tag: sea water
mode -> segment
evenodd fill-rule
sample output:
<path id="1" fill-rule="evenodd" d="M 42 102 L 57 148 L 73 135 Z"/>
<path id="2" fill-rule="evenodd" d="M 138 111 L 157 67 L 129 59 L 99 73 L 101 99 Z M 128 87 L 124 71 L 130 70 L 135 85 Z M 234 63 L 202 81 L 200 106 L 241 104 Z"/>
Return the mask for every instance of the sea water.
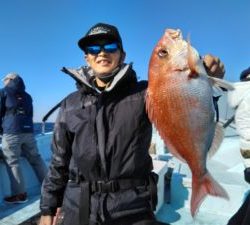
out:
<path id="1" fill-rule="evenodd" d="M 37 135 L 42 133 L 42 123 L 34 123 L 34 134 Z M 46 124 L 45 122 L 45 133 L 48 132 L 49 132 L 53 131 L 54 125 L 55 124 L 51 122 L 47 122 Z"/>

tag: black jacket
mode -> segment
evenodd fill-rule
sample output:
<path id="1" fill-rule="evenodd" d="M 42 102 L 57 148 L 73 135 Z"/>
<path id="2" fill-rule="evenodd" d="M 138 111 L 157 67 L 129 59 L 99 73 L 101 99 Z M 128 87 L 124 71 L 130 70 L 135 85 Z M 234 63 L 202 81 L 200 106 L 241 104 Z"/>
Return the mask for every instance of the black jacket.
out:
<path id="1" fill-rule="evenodd" d="M 97 91 L 91 84 L 85 72 L 84 83 L 82 88 L 68 96 L 63 102 L 54 128 L 53 147 L 53 154 L 49 172 L 43 184 L 41 202 L 41 208 L 42 214 L 46 215 L 55 213 L 56 207 L 60 207 L 63 203 L 63 210 L 65 210 L 65 224 L 72 224 L 76 225 L 80 224 L 79 219 L 81 209 L 88 206 L 81 199 L 82 193 L 88 191 L 81 183 L 99 181 L 106 181 L 124 179 L 135 179 L 148 180 L 152 169 L 152 160 L 148 152 L 152 134 L 152 126 L 147 116 L 145 109 L 145 91 L 147 87 L 147 81 L 137 82 L 135 73 L 129 65 L 126 65 L 115 77 L 109 88 L 102 92 Z M 127 215 L 151 210 L 150 192 L 147 187 L 142 185 L 142 186 L 130 188 L 110 193 L 101 193 L 95 192 L 90 194 L 90 216 L 91 220 L 107 220 L 116 218 Z"/>
<path id="2" fill-rule="evenodd" d="M 21 77 L 18 76 L 14 79 L 9 81 L 9 82 L 4 88 L 0 90 L 0 126 L 3 133 L 8 134 L 31 133 L 33 132 L 33 105 L 31 96 L 25 91 L 25 86 L 23 81 Z"/>

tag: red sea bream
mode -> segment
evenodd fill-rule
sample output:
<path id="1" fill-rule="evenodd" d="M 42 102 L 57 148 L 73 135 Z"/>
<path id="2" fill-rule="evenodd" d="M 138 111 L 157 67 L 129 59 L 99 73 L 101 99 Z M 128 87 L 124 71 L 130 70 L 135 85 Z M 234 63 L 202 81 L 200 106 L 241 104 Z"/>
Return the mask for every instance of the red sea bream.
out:
<path id="1" fill-rule="evenodd" d="M 223 188 L 213 179 L 206 167 L 207 152 L 216 150 L 218 147 L 223 137 L 222 127 L 215 121 L 215 113 L 212 95 L 213 94 L 212 85 L 218 83 L 225 87 L 231 88 L 227 82 L 219 79 L 212 78 L 208 76 L 204 67 L 203 62 L 198 53 L 187 41 L 183 40 L 182 35 L 180 30 L 167 29 L 165 33 L 156 46 L 152 54 L 149 65 L 149 69 L 148 88 L 146 98 L 147 111 L 150 119 L 155 126 L 166 145 L 171 153 L 188 164 L 192 174 L 192 184 L 191 213 L 193 217 L 202 201 L 207 194 L 221 197 L 228 198 L 227 194 Z"/>

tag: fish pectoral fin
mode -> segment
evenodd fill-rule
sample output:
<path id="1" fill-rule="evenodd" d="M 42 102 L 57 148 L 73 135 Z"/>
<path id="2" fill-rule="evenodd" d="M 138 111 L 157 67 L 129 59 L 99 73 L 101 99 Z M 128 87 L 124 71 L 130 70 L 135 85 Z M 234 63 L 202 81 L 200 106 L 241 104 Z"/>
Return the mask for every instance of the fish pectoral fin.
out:
<path id="1" fill-rule="evenodd" d="M 216 124 L 214 136 L 212 143 L 208 152 L 208 157 L 210 158 L 216 153 L 220 146 L 224 138 L 224 131 L 225 129 L 223 128 L 223 124 L 219 122 L 216 123 Z"/>
<path id="2" fill-rule="evenodd" d="M 227 90 L 231 91 L 235 89 L 233 84 L 228 81 L 221 79 L 209 76 L 208 77 L 212 82 L 213 85 L 218 87 L 223 88 Z"/>

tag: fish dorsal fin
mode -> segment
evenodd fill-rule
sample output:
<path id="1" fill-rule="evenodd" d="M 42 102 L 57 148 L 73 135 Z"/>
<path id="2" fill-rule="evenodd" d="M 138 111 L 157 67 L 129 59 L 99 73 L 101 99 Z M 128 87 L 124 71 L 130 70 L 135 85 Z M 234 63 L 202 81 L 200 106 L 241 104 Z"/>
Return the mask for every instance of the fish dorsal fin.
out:
<path id="1" fill-rule="evenodd" d="M 216 124 L 214 136 L 212 143 L 208 152 L 208 157 L 210 158 L 216 153 L 220 146 L 224 138 L 224 130 L 223 125 L 219 122 L 216 123 Z"/>
<path id="2" fill-rule="evenodd" d="M 225 88 L 227 90 L 233 90 L 235 89 L 232 83 L 229 82 L 225 80 L 209 76 L 208 77 L 214 86 Z"/>

